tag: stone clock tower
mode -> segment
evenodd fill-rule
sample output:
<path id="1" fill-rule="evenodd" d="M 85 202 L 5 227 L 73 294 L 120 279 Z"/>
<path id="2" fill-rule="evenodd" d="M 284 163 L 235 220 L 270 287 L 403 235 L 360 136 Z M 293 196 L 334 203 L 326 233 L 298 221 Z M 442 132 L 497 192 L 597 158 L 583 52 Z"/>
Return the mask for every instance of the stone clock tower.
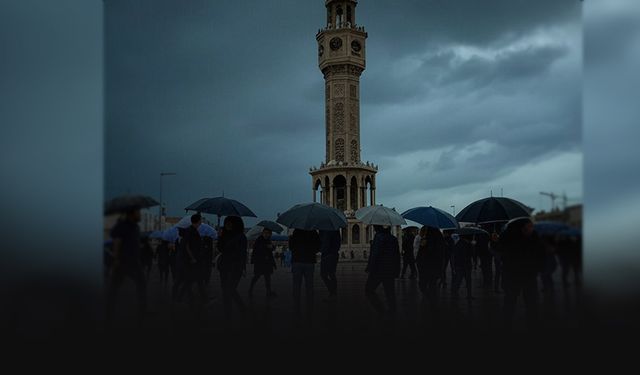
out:
<path id="1" fill-rule="evenodd" d="M 351 249 L 356 255 L 356 259 L 362 259 L 372 237 L 372 230 L 356 220 L 353 214 L 359 208 L 375 204 L 376 175 L 378 168 L 370 163 L 361 161 L 360 124 L 360 77 L 366 67 L 366 44 L 367 34 L 364 28 L 356 23 L 356 0 L 325 0 L 327 12 L 327 25 L 317 33 L 319 67 L 325 78 L 325 96 L 326 158 L 319 168 L 312 167 L 310 171 L 312 178 L 313 199 L 344 211 L 349 221 L 349 225 L 342 235 L 343 243 L 341 251 L 346 251 L 349 259 Z"/>

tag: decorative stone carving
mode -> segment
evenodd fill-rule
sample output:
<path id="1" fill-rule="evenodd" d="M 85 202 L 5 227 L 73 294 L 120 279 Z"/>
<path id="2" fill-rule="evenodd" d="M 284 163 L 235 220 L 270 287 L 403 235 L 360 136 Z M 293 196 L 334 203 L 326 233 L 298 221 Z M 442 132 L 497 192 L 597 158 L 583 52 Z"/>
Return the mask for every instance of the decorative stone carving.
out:
<path id="1" fill-rule="evenodd" d="M 356 99 L 357 97 L 357 87 L 354 85 L 350 85 L 350 97 Z"/>
<path id="2" fill-rule="evenodd" d="M 340 102 L 338 102 L 334 104 L 334 120 L 335 132 L 338 134 L 343 134 L 345 133 L 344 114 L 344 103 Z"/>
<path id="3" fill-rule="evenodd" d="M 358 143 L 355 139 L 351 141 L 350 150 L 350 160 L 355 163 L 359 161 L 359 156 L 358 158 L 359 152 Z"/>
<path id="4" fill-rule="evenodd" d="M 334 87 L 335 93 L 334 91 L 335 97 L 340 98 L 345 96 L 345 84 L 335 84 Z"/>
<path id="5" fill-rule="evenodd" d="M 338 138 L 335 142 L 335 160 L 340 162 L 344 161 L 345 155 L 345 144 L 344 139 L 340 138 Z"/>
<path id="6" fill-rule="evenodd" d="M 350 105 L 349 126 L 349 131 L 352 135 L 357 136 L 358 132 L 358 107 L 356 102 L 352 102 Z"/>

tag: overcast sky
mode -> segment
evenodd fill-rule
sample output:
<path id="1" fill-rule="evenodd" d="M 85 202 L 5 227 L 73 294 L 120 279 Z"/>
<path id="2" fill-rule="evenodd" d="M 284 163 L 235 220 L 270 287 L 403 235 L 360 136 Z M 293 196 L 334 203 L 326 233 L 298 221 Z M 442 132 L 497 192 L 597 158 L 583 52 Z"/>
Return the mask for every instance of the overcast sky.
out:
<path id="1" fill-rule="evenodd" d="M 451 204 L 459 211 L 471 201 L 501 192 L 538 209 L 550 209 L 550 200 L 538 192 L 567 193 L 571 203 L 582 202 L 582 3 L 577 0 L 408 0 L 384 1 L 359 0 L 356 22 L 367 28 L 367 68 L 361 78 L 361 112 L 362 158 L 378 164 L 377 202 L 402 210 L 428 204 L 451 211 Z M 179 175 L 165 178 L 164 197 L 170 215 L 181 215 L 185 206 L 202 197 L 224 195 L 240 200 L 253 209 L 260 218 L 271 218 L 296 203 L 311 201 L 311 180 L 308 169 L 324 160 L 324 84 L 317 63 L 316 31 L 326 23 L 324 0 L 243 0 L 106 0 L 105 5 L 105 190 L 107 198 L 129 192 L 159 196 L 160 171 L 175 172 Z"/>

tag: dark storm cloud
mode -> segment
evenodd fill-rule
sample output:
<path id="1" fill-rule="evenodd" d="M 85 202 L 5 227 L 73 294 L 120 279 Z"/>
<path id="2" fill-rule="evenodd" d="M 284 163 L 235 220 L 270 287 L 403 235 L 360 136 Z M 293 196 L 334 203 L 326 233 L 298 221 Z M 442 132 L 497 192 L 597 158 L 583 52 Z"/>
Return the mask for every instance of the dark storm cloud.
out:
<path id="1" fill-rule="evenodd" d="M 325 21 L 324 1 L 244 1 L 106 0 L 106 195 L 114 195 L 129 191 L 141 191 L 157 196 L 160 170 L 177 171 L 178 176 L 165 179 L 165 197 L 172 215 L 200 196 L 225 193 L 249 204 L 261 216 L 271 216 L 297 202 L 311 199 L 308 167 L 324 160 L 324 88 L 322 74 L 318 71 L 315 34 Z M 575 149 L 579 143 L 579 38 L 574 30 L 580 21 L 580 6 L 574 1 L 403 1 L 392 2 L 359 1 L 357 22 L 368 27 L 367 68 L 362 77 L 362 142 L 364 158 L 379 162 L 384 169 L 407 163 L 427 174 L 444 173 L 433 187 L 490 179 L 562 149 Z M 469 162 L 463 154 L 487 138 L 486 149 Z M 409 159 L 401 156 L 427 149 L 439 150 L 433 155 Z M 406 175 L 407 189 L 418 183 Z M 380 186 L 380 197 L 393 198 Z M 476 172 L 487 167 L 492 173 Z"/>

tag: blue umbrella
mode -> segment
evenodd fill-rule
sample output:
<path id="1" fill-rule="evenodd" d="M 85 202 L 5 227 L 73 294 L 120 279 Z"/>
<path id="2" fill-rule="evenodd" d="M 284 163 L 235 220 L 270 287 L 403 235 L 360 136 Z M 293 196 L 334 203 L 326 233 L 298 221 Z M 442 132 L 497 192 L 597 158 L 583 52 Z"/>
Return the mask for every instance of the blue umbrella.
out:
<path id="1" fill-rule="evenodd" d="M 217 231 L 211 226 L 207 224 L 201 224 L 198 229 L 199 234 L 204 237 L 210 237 L 215 240 L 216 238 L 217 240 Z"/>
<path id="2" fill-rule="evenodd" d="M 178 227 L 174 226 L 164 231 L 162 239 L 169 242 L 173 243 L 179 238 L 179 234 Z"/>
<path id="3" fill-rule="evenodd" d="M 568 229 L 558 232 L 559 235 L 566 237 L 582 237 L 582 231 L 579 229 L 570 227 Z"/>
<path id="4" fill-rule="evenodd" d="M 276 221 L 281 224 L 289 228 L 308 230 L 336 230 L 347 227 L 347 220 L 343 212 L 329 206 L 319 203 L 308 203 L 296 205 L 280 215 Z"/>
<path id="5" fill-rule="evenodd" d="M 543 235 L 555 235 L 556 233 L 571 229 L 571 227 L 565 223 L 552 221 L 542 221 L 534 223 L 534 228 L 538 234 Z"/>
<path id="6" fill-rule="evenodd" d="M 458 221 L 450 214 L 443 210 L 429 206 L 430 207 L 417 207 L 408 210 L 401 214 L 404 218 L 418 223 L 427 226 L 442 229 L 454 229 L 459 228 Z"/>
<path id="7" fill-rule="evenodd" d="M 271 240 L 274 241 L 288 241 L 289 237 L 286 235 L 272 235 Z"/>

